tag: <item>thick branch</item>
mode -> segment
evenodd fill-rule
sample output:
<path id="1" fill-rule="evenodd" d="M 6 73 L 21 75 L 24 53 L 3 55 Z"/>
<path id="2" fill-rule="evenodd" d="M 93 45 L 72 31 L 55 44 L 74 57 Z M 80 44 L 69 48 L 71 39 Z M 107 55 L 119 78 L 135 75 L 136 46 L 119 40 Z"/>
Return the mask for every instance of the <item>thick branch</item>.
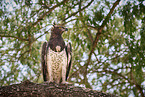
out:
<path id="1" fill-rule="evenodd" d="M 28 81 L 25 81 L 19 84 L 15 84 L 13 85 L 0 87 L 0 97 L 117 97 L 115 96 L 114 95 L 101 92 L 85 88 L 77 87 L 70 84 L 64 85 L 65 84 L 59 85 L 58 85 L 54 83 L 50 84 L 46 83 L 36 84 L 38 83 L 33 83 L 27 80 Z"/>
<path id="2" fill-rule="evenodd" d="M 94 52 L 96 45 L 97 47 L 97 43 L 99 39 L 99 38 L 104 27 L 107 23 L 108 22 L 110 17 L 114 10 L 117 5 L 119 4 L 120 0 L 117 0 L 113 5 L 113 6 L 110 10 L 110 11 L 106 17 L 102 24 L 99 28 L 100 29 L 97 28 L 95 29 L 98 29 L 98 33 L 97 33 L 93 43 L 92 46 L 92 48 L 90 52 L 88 60 L 86 64 L 86 66 L 88 66 L 90 62 L 93 51 Z"/>
<path id="3" fill-rule="evenodd" d="M 99 38 L 104 27 L 107 23 L 109 19 L 107 18 L 111 18 L 110 17 L 114 10 L 117 5 L 119 4 L 120 0 L 117 0 L 113 5 L 113 6 L 110 10 L 110 11 L 103 22 L 99 29 L 91 26 L 88 26 L 98 31 L 98 33 L 97 33 L 92 45 L 92 49 L 91 49 L 86 65 L 85 63 L 86 68 L 87 68 L 90 62 L 92 54 L 93 54 L 96 46 L 97 46 L 97 41 L 98 43 Z M 75 71 L 74 73 L 70 75 L 70 79 L 71 77 L 72 76 L 74 75 L 78 72 L 80 71 Z M 79 70 L 83 68 L 83 66 L 82 66 L 78 68 L 80 69 Z M 80 14 L 81 16 L 81 13 Z M 86 72 L 87 72 L 87 71 L 86 70 Z"/>

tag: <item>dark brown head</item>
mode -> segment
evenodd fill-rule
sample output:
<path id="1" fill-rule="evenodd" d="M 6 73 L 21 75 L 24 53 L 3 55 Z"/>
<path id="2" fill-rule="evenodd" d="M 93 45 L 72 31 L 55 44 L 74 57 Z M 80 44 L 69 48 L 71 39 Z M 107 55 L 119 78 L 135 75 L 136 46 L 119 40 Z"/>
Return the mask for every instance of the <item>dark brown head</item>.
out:
<path id="1" fill-rule="evenodd" d="M 62 34 L 64 31 L 68 31 L 68 29 L 62 26 L 58 25 L 53 25 L 53 29 L 52 27 L 51 32 L 52 30 L 51 34 L 53 34 L 62 35 Z"/>

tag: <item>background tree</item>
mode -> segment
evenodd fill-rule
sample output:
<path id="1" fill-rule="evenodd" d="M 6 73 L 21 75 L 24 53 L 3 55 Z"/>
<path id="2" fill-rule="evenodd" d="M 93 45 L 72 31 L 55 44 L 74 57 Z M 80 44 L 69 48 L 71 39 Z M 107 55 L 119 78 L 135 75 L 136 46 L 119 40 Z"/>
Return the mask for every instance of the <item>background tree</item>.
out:
<path id="1" fill-rule="evenodd" d="M 34 82 L 42 82 L 40 59 L 40 49 L 43 42 L 49 39 L 50 33 L 50 29 L 54 21 L 60 24 L 62 24 L 69 28 L 69 31 L 63 35 L 66 42 L 71 41 L 73 48 L 73 64 L 71 73 L 69 77 L 69 82 L 81 85 L 81 86 L 106 92 L 110 92 L 118 95 L 124 97 L 126 97 L 132 94 L 137 97 L 141 96 L 144 97 L 145 83 L 145 16 L 145 0 L 120 1 L 122 0 L 55 0 L 2 0 L 0 3 L 1 6 L 0 11 L 0 20 L 1 24 L 0 27 L 0 45 L 0 66 L 0 86 L 8 85 L 16 83 L 28 79 Z"/>

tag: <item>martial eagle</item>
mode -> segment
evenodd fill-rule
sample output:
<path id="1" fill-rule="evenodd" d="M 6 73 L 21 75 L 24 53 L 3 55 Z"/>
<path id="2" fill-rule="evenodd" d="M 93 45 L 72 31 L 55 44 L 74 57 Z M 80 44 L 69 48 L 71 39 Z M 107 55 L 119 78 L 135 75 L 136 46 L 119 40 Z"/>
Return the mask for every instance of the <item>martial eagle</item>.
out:
<path id="1" fill-rule="evenodd" d="M 66 46 L 64 41 L 62 37 L 63 32 L 68 30 L 69 29 L 62 27 L 64 26 L 54 25 L 53 24 L 53 28 L 51 30 L 51 34 L 50 38 L 48 42 L 44 42 L 42 46 L 41 59 L 41 63 L 42 67 L 43 77 L 44 81 L 52 82 L 56 82 L 57 84 L 61 83 L 65 83 L 68 77 L 71 66 L 72 56 L 71 52 L 72 53 L 71 43 L 68 43 L 67 46 Z"/>

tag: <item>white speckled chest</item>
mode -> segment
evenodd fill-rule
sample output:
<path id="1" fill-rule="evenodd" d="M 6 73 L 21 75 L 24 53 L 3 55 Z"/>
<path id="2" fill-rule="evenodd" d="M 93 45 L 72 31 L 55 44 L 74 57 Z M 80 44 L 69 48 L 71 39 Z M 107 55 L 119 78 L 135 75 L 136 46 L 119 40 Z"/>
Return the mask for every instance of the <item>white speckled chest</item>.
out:
<path id="1" fill-rule="evenodd" d="M 49 48 L 47 55 L 47 65 L 48 69 L 47 67 L 49 76 L 48 79 L 49 77 L 49 82 L 56 81 L 54 82 L 60 83 L 61 78 L 65 77 L 63 78 L 65 78 L 66 74 L 67 58 L 65 48 L 63 51 L 59 52 L 55 52 Z"/>

